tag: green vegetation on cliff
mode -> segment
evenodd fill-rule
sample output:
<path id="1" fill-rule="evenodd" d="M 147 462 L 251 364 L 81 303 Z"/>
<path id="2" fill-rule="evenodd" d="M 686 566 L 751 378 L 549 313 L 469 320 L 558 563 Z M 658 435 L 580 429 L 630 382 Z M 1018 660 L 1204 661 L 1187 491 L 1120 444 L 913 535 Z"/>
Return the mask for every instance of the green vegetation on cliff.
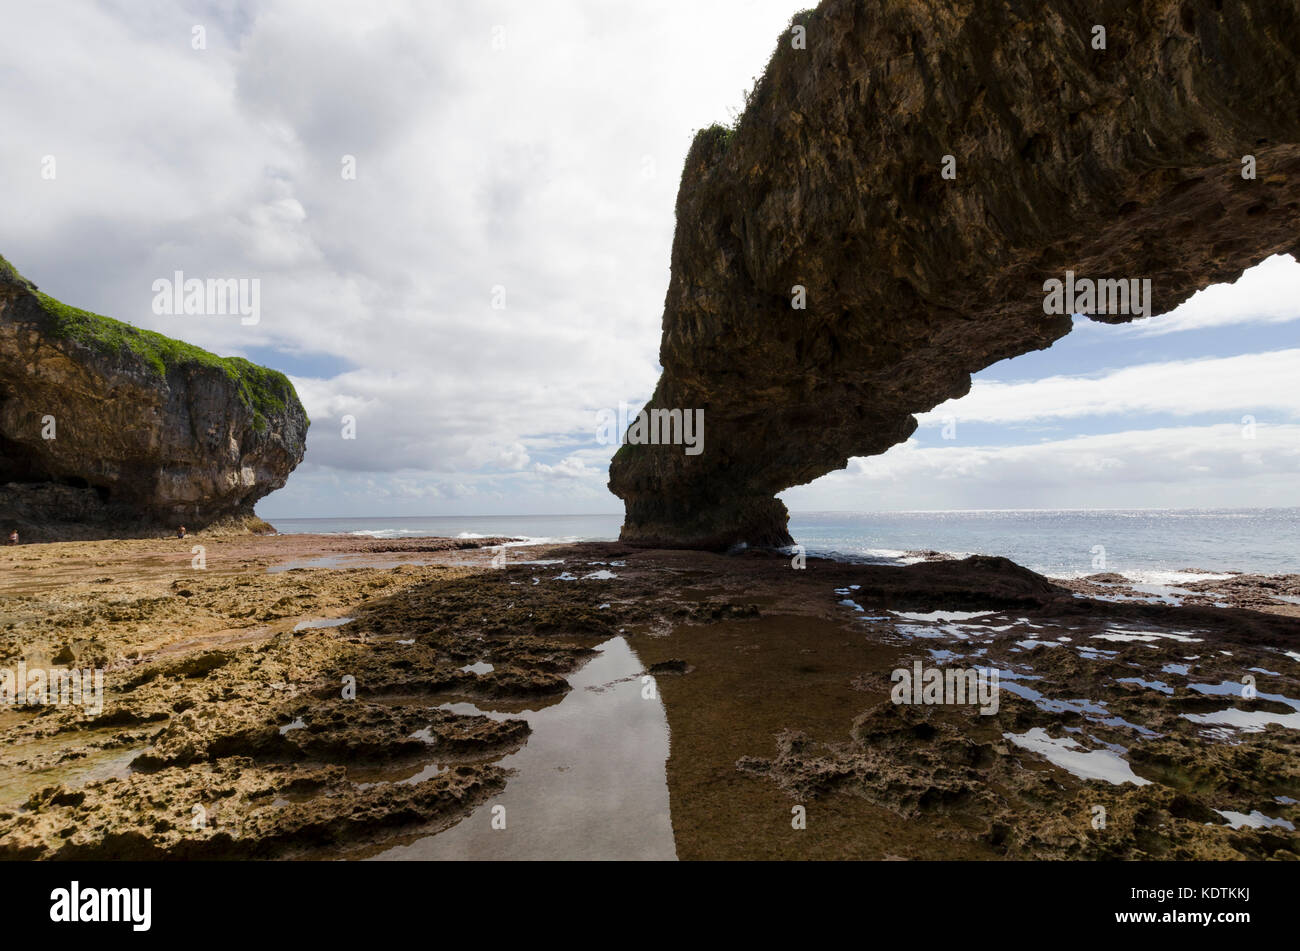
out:
<path id="1" fill-rule="evenodd" d="M 7 280 L 13 282 L 17 282 L 26 281 L 23 277 L 9 261 L 0 255 L 0 280 Z"/>
<path id="2" fill-rule="evenodd" d="M 789 28 L 780 36 L 762 76 L 754 78 L 753 85 L 742 93 L 743 106 L 734 112 L 730 124 L 717 122 L 696 132 L 695 143 L 699 143 L 702 136 L 708 144 L 718 143 L 724 152 L 730 147 L 736 133 L 759 99 L 768 95 L 769 79 L 775 71 L 775 65 L 785 52 L 793 50 L 793 32 L 795 27 L 810 28 L 814 16 L 817 12 L 816 8 L 809 8 L 795 13 L 791 19 Z M 808 40 L 805 33 L 804 44 Z"/>
<path id="3" fill-rule="evenodd" d="M 47 328 L 52 339 L 70 341 L 109 356 L 134 355 L 144 365 L 164 379 L 174 371 L 197 367 L 219 370 L 237 387 L 241 400 L 254 414 L 254 429 L 259 432 L 266 431 L 268 417 L 283 412 L 291 399 L 296 397 L 292 384 L 283 373 L 263 367 L 239 357 L 221 357 L 193 345 L 107 317 L 67 305 L 38 290 L 33 295 L 48 318 Z M 11 263 L 0 256 L 0 281 L 25 281 Z"/>
<path id="4" fill-rule="evenodd" d="M 165 379 L 173 370 L 197 366 L 220 370 L 237 386 L 242 400 L 254 413 L 254 428 L 261 433 L 267 427 L 266 417 L 284 411 L 288 399 L 294 392 L 292 385 L 283 373 L 263 367 L 239 357 L 221 357 L 190 344 L 110 318 L 67 305 L 39 291 L 36 296 L 45 312 L 52 318 L 52 328 L 54 338 L 74 341 L 106 354 L 117 355 L 129 351 Z"/>

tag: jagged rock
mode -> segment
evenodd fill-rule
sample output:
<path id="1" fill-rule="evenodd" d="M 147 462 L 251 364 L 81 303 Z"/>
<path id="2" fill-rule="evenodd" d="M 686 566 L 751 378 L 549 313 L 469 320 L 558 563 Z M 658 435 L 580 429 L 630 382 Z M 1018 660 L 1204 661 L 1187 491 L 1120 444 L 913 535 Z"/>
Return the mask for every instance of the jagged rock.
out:
<path id="1" fill-rule="evenodd" d="M 24 540 L 144 533 L 181 524 L 198 529 L 219 521 L 252 520 L 254 502 L 282 485 L 304 454 L 308 418 L 286 376 L 239 358 L 222 358 L 177 340 L 67 306 L 44 294 L 0 257 L 0 526 L 18 528 Z"/>
<path id="2" fill-rule="evenodd" d="M 611 464 L 610 489 L 627 503 L 622 540 L 634 544 L 724 549 L 736 544 L 788 544 L 787 512 L 772 495 L 904 441 L 917 427 L 912 415 L 969 392 L 971 373 L 1015 355 L 1047 347 L 1072 329 L 1069 315 L 1046 316 L 1044 282 L 1071 271 L 1091 279 L 1151 279 L 1151 313 L 1165 313 L 1207 284 L 1229 280 L 1270 254 L 1300 251 L 1300 5 L 1296 0 L 1100 0 L 1096 3 L 933 0 L 830 0 L 794 18 L 804 28 L 806 50 L 785 34 L 736 127 L 700 131 L 689 152 L 680 187 L 660 358 L 664 370 L 649 408 L 705 409 L 706 439 L 698 456 L 673 445 L 623 445 Z M 796 284 L 806 289 L 806 310 L 791 308 Z M 955 180 L 940 175 L 947 155 L 955 157 Z M 1242 178 L 1246 155 L 1255 156 L 1256 178 Z M 1097 25 L 1106 29 L 1106 49 L 1092 46 Z M 1131 315 L 1097 314 L 1106 323 L 1129 320 Z"/>

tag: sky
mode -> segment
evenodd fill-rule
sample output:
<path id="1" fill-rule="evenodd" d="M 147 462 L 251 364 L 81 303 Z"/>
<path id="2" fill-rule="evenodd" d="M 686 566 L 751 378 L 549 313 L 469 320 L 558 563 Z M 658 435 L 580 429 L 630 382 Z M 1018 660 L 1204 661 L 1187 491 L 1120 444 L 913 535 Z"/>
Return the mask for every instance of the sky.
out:
<path id="1" fill-rule="evenodd" d="M 1 253 L 44 290 L 65 302 L 287 372 L 313 420 L 305 458 L 284 487 L 258 504 L 262 517 L 619 513 L 622 504 L 605 487 L 612 447 L 596 440 L 602 412 L 644 403 L 654 388 L 679 170 L 696 129 L 733 118 L 794 12 L 805 4 L 754 0 L 638 4 L 604 0 L 324 3 L 295 0 L 214 4 L 155 0 L 10 4 L 0 42 Z M 793 511 L 1051 507 L 1232 507 L 1294 504 L 1300 451 L 1300 264 L 1278 256 L 1156 318 L 1116 328 L 1083 320 L 1056 346 L 982 370 L 968 396 L 934 409 L 907 443 L 781 495 Z M 180 271 L 187 277 L 259 280 L 261 319 L 153 313 L 154 282 Z"/>

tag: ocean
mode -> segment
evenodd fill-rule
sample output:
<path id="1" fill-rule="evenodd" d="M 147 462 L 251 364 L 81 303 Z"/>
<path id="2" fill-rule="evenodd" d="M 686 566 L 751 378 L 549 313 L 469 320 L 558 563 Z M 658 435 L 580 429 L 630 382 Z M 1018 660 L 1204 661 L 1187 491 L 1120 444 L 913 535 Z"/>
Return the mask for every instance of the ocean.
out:
<path id="1" fill-rule="evenodd" d="M 1171 584 L 1230 571 L 1267 574 L 1300 573 L 1300 508 L 1270 509 L 1140 510 L 1024 510 L 908 512 L 792 512 L 790 532 L 809 554 L 880 563 L 905 563 L 916 560 L 908 551 L 933 550 L 963 556 L 970 554 L 1002 555 L 1041 574 L 1064 579 L 1104 571 L 1117 572 L 1138 583 Z M 407 518 L 272 519 L 282 533 L 333 533 L 382 538 L 516 536 L 539 542 L 616 540 L 623 516 L 612 514 L 556 516 L 459 516 Z"/>

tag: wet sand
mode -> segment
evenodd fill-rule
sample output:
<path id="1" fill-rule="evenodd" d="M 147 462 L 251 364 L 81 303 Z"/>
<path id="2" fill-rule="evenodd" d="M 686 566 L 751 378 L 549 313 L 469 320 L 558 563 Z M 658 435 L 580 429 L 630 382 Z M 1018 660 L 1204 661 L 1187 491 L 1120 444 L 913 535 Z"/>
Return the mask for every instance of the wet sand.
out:
<path id="1" fill-rule="evenodd" d="M 0 855 L 9 858 L 1071 858 L 1300 858 L 1300 578 L 1219 577 L 1168 590 L 1140 590 L 1113 576 L 1054 583 L 1002 559 L 933 560 L 904 568 L 810 560 L 802 571 L 776 552 L 727 556 L 597 544 L 499 547 L 500 539 L 380 542 L 333 536 L 197 536 L 187 539 L 74 542 L 0 549 L 0 666 L 103 667 L 106 692 L 102 712 L 71 705 L 0 707 Z M 928 668 L 996 668 L 1000 675 L 998 712 L 985 716 L 972 704 L 907 705 L 891 701 L 891 673 L 919 661 Z"/>

